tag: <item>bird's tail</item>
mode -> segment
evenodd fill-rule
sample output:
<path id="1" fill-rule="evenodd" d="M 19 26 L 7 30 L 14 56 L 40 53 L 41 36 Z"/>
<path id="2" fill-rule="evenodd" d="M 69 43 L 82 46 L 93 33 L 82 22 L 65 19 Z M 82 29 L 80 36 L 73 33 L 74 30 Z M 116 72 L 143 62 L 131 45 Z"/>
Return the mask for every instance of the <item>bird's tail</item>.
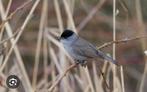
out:
<path id="1" fill-rule="evenodd" d="M 114 64 L 118 65 L 118 62 L 111 57 L 107 55 L 100 51 L 99 50 L 97 54 L 99 54 L 97 55 L 104 59 L 108 61 L 113 63 Z"/>

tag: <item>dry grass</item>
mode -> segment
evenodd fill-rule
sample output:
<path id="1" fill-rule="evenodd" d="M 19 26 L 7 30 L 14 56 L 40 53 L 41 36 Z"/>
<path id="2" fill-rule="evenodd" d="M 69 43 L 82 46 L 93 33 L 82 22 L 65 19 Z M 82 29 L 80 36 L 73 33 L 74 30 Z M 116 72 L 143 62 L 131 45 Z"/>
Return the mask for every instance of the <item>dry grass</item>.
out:
<path id="1" fill-rule="evenodd" d="M 138 47 L 142 50 L 139 52 L 143 54 L 146 49 L 146 41 L 147 35 L 145 29 L 145 23 L 143 20 L 143 16 L 141 4 L 139 0 L 134 0 L 136 19 L 134 19 L 129 16 L 130 10 L 129 6 L 127 6 L 129 2 L 119 0 L 118 2 L 114 0 L 106 1 L 108 0 L 95 0 L 91 1 L 85 0 L 30 0 L 23 2 L 13 12 L 11 9 L 15 1 L 11 0 L 7 2 L 2 0 L 0 2 L 0 15 L 1 19 L 0 28 L 0 92 L 8 92 L 8 90 L 11 92 L 145 92 L 147 89 L 144 87 L 147 83 L 147 62 L 143 67 L 135 64 L 130 65 L 124 64 L 119 61 L 119 56 L 121 52 L 118 48 L 123 48 L 119 45 L 125 44 L 127 49 L 128 48 L 126 44 L 132 44 L 136 42 L 140 43 Z M 103 32 L 103 36 L 109 35 L 110 42 L 103 42 L 103 45 L 97 46 L 99 50 L 100 49 L 108 48 L 111 52 L 112 49 L 112 58 L 117 59 L 121 66 L 114 65 L 108 62 L 103 62 L 103 64 L 97 60 L 90 61 L 86 67 L 82 67 L 74 62 L 57 39 L 63 31 L 65 27 L 74 30 L 78 34 L 82 30 L 89 30 L 88 27 L 97 30 L 102 30 L 102 28 L 96 28 L 102 26 L 111 31 Z M 33 57 L 28 61 L 24 55 L 21 49 L 21 42 L 25 50 L 30 48 L 27 47 L 27 43 L 23 43 L 23 37 L 30 34 L 27 32 L 31 32 L 34 31 L 39 35 L 34 34 L 30 36 L 37 38 L 34 40 L 27 38 L 25 40 L 29 40 L 32 46 L 32 52 L 27 53 L 27 55 L 31 55 L 29 53 L 33 53 Z M 21 80 L 21 84 L 18 89 L 9 89 L 5 83 L 7 76 L 12 74 L 17 75 Z M 110 15 L 104 12 L 105 5 L 111 6 L 112 10 Z M 34 22 L 35 28 L 29 29 L 30 25 L 33 25 L 33 20 L 38 22 Z M 93 31 L 92 37 L 98 37 L 96 31 Z M 147 58 L 144 54 L 143 57 L 141 60 L 147 61 Z M 84 16 L 80 22 L 77 19 L 82 16 Z M 116 30 L 122 30 L 126 29 L 125 32 L 119 32 Z M 36 13 L 39 14 L 39 18 L 35 16 Z M 14 20 L 22 20 L 15 23 Z M 104 25 L 109 25 L 110 29 L 109 29 Z M 50 18 L 52 14 L 54 19 Z M 85 36 L 86 34 L 89 31 L 85 31 Z M 136 67 L 138 68 L 132 68 L 133 65 Z M 124 38 L 118 36 L 123 35 Z M 136 27 L 135 23 L 139 24 Z M 76 19 L 73 17 L 77 15 Z M 127 37 L 132 35 L 134 37 Z M 78 15 L 79 11 L 81 16 Z M 132 79 L 134 83 L 133 82 L 131 86 Z M 127 14 L 122 14 L 125 12 Z M 142 69 L 140 73 L 140 68 Z M 96 23 L 96 26 L 93 25 Z M 126 35 L 123 34 L 129 33 Z M 25 63 L 29 62 L 29 64 Z M 56 25 L 55 27 L 54 22 Z"/>

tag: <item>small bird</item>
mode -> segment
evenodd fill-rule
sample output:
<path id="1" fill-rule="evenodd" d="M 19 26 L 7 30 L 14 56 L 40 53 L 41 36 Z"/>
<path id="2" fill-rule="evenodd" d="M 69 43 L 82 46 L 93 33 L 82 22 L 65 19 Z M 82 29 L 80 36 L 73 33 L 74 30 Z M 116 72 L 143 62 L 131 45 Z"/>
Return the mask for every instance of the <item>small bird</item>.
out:
<path id="1" fill-rule="evenodd" d="M 63 45 L 65 49 L 68 53 L 76 62 L 77 63 L 82 64 L 80 65 L 84 65 L 88 59 L 92 59 L 98 57 L 99 57 L 108 61 L 112 62 L 112 63 L 117 65 L 117 64 L 116 60 L 112 60 L 114 59 L 110 57 L 105 54 L 99 50 L 96 49 L 96 46 L 95 46 L 89 42 L 80 37 L 75 33 L 71 30 L 67 29 L 65 29 L 63 33 L 62 33 L 60 37 L 60 41 Z"/>

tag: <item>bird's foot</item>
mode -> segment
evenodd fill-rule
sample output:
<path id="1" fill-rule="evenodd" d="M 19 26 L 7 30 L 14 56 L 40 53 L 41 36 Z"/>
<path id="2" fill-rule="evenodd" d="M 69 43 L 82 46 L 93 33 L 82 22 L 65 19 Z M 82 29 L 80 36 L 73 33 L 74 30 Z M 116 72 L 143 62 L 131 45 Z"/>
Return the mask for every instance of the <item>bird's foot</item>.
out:
<path id="1" fill-rule="evenodd" d="M 76 63 L 81 65 L 82 67 L 86 67 L 87 63 L 87 61 L 83 60 L 77 60 L 77 62 Z"/>

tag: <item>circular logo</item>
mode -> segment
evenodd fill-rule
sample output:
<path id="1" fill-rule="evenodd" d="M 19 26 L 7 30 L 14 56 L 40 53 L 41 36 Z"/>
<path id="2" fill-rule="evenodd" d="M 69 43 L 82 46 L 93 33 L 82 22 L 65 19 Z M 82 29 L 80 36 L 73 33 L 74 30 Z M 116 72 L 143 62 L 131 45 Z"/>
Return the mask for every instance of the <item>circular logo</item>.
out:
<path id="1" fill-rule="evenodd" d="M 18 87 L 20 83 L 20 79 L 15 75 L 12 75 L 8 76 L 8 77 L 6 81 L 6 83 L 8 87 L 13 89 Z"/>

